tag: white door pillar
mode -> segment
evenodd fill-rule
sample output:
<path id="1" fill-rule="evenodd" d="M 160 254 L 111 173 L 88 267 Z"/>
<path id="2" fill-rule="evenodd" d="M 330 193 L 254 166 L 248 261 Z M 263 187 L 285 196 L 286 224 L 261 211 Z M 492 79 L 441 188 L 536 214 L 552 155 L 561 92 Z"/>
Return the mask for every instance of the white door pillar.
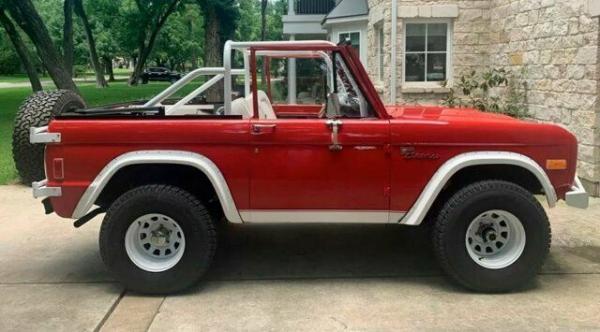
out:
<path id="1" fill-rule="evenodd" d="M 296 58 L 289 58 L 288 61 L 288 104 L 295 104 L 297 103 L 296 99 L 297 95 L 296 86 Z M 290 41 L 294 41 L 296 36 L 292 33 L 289 38 Z"/>

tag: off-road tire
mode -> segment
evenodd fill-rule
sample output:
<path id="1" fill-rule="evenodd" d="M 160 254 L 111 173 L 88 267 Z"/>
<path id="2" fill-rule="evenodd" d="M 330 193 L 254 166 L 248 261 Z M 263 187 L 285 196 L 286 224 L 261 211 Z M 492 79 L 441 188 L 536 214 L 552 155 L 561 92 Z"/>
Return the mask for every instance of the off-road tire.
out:
<path id="1" fill-rule="evenodd" d="M 103 221 L 99 238 L 100 253 L 103 261 L 108 268 L 127 289 L 145 294 L 168 294 L 184 290 L 195 284 L 205 273 L 211 264 L 217 245 L 217 235 L 215 225 L 208 211 L 198 199 L 189 193 L 177 187 L 165 185 L 147 185 L 132 189 L 121 196 L 110 206 Z M 172 268 L 161 272 L 148 272 L 135 265 L 127 254 L 125 246 L 125 235 L 130 225 L 139 217 L 149 213 L 161 213 L 169 216 L 180 225 L 185 237 L 185 249 L 182 257 Z"/>
<path id="2" fill-rule="evenodd" d="M 506 292 L 522 288 L 538 273 L 549 251 L 551 240 L 550 224 L 543 208 L 531 193 L 516 184 L 503 181 L 491 180 L 470 184 L 452 195 L 442 208 L 437 216 L 432 236 L 435 255 L 446 274 L 457 283 L 471 290 L 483 292 Z M 518 218 L 524 228 L 526 239 L 523 251 L 516 261 L 506 267 L 497 269 L 491 269 L 481 266 L 472 259 L 468 252 L 466 242 L 466 232 L 471 221 L 483 212 L 494 209 L 508 211 Z"/>
<path id="3" fill-rule="evenodd" d="M 12 148 L 13 156 L 17 171 L 22 181 L 29 185 L 34 181 L 38 181 L 45 178 L 44 169 L 44 144 L 31 144 L 29 141 L 29 131 L 31 127 L 38 127 L 45 126 L 56 116 L 64 112 L 76 109 L 85 108 L 85 103 L 81 97 L 74 92 L 69 90 L 58 90 L 56 91 L 44 91 L 38 92 L 28 97 L 20 107 L 17 114 L 14 124 Z"/>

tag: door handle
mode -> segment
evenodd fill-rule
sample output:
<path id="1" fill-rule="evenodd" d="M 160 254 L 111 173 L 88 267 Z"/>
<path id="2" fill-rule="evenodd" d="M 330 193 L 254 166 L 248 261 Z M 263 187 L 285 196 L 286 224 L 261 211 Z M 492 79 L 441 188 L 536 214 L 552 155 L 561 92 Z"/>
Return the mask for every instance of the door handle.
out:
<path id="1" fill-rule="evenodd" d="M 253 124 L 252 127 L 252 134 L 257 135 L 259 135 L 265 133 L 273 133 L 275 128 L 276 128 L 276 124 Z"/>
<path id="2" fill-rule="evenodd" d="M 339 131 L 342 124 L 342 121 L 338 119 L 330 119 L 326 121 L 326 125 L 331 129 L 331 137 L 332 143 L 333 144 L 329 145 L 329 150 L 335 152 L 340 151 L 344 148 L 343 147 L 339 142 Z"/>

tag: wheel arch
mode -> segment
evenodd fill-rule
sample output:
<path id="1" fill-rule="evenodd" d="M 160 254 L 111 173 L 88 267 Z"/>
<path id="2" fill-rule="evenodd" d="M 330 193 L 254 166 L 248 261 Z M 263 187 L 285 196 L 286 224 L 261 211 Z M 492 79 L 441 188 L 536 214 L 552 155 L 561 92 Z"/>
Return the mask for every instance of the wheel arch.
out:
<path id="1" fill-rule="evenodd" d="M 208 158 L 200 154 L 186 151 L 166 150 L 146 150 L 144 151 L 136 151 L 123 154 L 114 159 L 104 167 L 88 187 L 79 201 L 73 213 L 72 218 L 77 219 L 86 215 L 91 208 L 106 191 L 110 182 L 123 171 L 142 166 L 151 167 L 182 167 L 195 170 L 203 175 L 210 183 L 214 192 L 218 198 L 223 213 L 230 222 L 237 223 L 241 223 L 242 221 L 228 186 L 224 177 L 217 166 Z"/>
<path id="2" fill-rule="evenodd" d="M 471 152 L 458 155 L 445 162 L 433 175 L 409 211 L 399 222 L 405 225 L 420 225 L 427 216 L 432 208 L 436 208 L 435 203 L 442 201 L 447 194 L 452 193 L 452 184 L 460 185 L 473 182 L 473 181 L 493 178 L 512 182 L 522 186 L 534 194 L 543 192 L 550 207 L 554 207 L 557 200 L 556 192 L 546 173 L 536 161 L 522 154 L 512 152 L 496 151 L 484 151 L 480 152 Z M 478 170 L 477 176 L 468 176 Z M 467 180 L 472 182 L 459 182 L 460 180 Z"/>

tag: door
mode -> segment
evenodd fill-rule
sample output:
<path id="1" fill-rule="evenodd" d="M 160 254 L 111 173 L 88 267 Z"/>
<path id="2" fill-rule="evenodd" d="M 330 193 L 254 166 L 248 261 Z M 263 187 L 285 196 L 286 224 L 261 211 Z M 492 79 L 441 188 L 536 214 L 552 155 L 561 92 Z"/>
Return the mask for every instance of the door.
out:
<path id="1" fill-rule="evenodd" d="M 277 118 L 262 117 L 251 119 L 252 147 L 250 182 L 250 210 L 241 211 L 242 219 L 247 222 L 363 222 L 384 223 L 389 221 L 389 159 L 385 151 L 389 140 L 389 121 L 372 115 L 366 111 L 357 110 L 357 114 L 366 115 L 350 117 L 328 115 L 329 119 L 315 114 L 313 103 L 305 105 L 272 105 Z M 312 83 L 304 78 L 306 85 L 298 84 L 298 94 L 309 94 Z M 364 102 L 352 103 L 355 107 L 369 107 Z M 292 107 L 296 110 L 292 115 L 284 110 Z M 270 105 L 258 104 L 260 115 L 261 107 Z M 324 101 L 318 108 L 326 106 Z"/>
<path id="2" fill-rule="evenodd" d="M 389 161 L 384 150 L 389 138 L 389 123 L 384 120 L 343 120 L 339 132 L 339 148 L 333 146 L 331 130 L 325 119 L 277 119 L 275 120 L 252 120 L 253 146 L 250 187 L 250 204 L 251 210 L 241 214 L 244 220 L 253 221 L 340 222 L 387 222 L 389 205 L 388 189 L 389 179 Z"/>

